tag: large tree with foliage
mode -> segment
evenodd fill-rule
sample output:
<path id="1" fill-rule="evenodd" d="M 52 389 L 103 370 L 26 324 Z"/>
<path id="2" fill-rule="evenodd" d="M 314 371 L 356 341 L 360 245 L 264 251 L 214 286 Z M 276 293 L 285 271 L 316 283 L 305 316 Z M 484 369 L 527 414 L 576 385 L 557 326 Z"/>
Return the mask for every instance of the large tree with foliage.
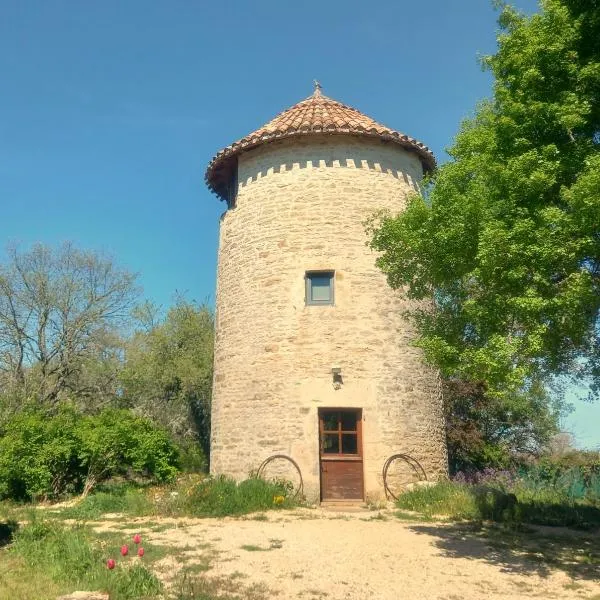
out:
<path id="1" fill-rule="evenodd" d="M 214 326 L 213 314 L 210 308 L 180 299 L 167 313 L 163 320 L 149 304 L 138 307 L 137 314 L 142 327 L 127 344 L 125 365 L 121 375 L 123 399 L 134 409 L 164 426 L 181 442 L 188 440 L 191 445 L 200 443 L 207 456 L 210 436 L 210 406 L 212 383 Z"/>
<path id="2" fill-rule="evenodd" d="M 5 264 L 0 264 L 0 395 L 5 398 L 17 399 L 16 406 L 31 400 L 50 408 L 67 399 L 85 405 L 89 402 L 96 404 L 110 401 L 117 390 L 117 375 L 122 353 L 120 331 L 128 319 L 138 294 L 134 275 L 116 265 L 111 259 L 94 252 L 82 251 L 69 244 L 56 248 L 37 244 L 25 252 L 16 247 L 9 247 Z"/>
<path id="3" fill-rule="evenodd" d="M 449 153 L 452 159 L 439 168 L 421 195 L 412 196 L 403 215 L 383 217 L 374 233 L 372 246 L 383 253 L 378 261 L 393 288 L 404 289 L 412 299 L 434 298 L 435 310 L 415 310 L 412 315 L 419 329 L 418 345 L 448 379 L 475 383 L 489 401 L 507 404 L 559 377 L 587 378 L 597 392 L 600 379 L 599 311 L 600 307 L 600 2 L 596 0 L 541 0 L 539 13 L 526 17 L 509 6 L 501 7 L 498 52 L 482 61 L 495 77 L 493 98 L 479 105 L 473 117 L 464 122 Z"/>

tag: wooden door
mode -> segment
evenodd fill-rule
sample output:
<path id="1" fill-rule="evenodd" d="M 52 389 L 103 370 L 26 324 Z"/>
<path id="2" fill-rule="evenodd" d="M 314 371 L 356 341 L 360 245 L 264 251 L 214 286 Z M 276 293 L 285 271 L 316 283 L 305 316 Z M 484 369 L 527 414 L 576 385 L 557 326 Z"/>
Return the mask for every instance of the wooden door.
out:
<path id="1" fill-rule="evenodd" d="M 321 492 L 321 500 L 364 500 L 363 482 L 362 431 L 362 411 L 358 409 L 319 409 Z"/>

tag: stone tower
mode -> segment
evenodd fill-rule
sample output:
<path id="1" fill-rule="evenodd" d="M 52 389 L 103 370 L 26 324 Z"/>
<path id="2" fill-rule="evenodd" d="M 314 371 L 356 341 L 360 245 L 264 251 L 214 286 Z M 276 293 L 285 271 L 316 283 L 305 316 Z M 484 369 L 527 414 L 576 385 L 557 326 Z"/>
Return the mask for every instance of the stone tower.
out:
<path id="1" fill-rule="evenodd" d="M 416 188 L 423 175 L 435 167 L 434 156 L 424 144 L 381 125 L 356 110 L 324 96 L 316 83 L 314 93 L 254 132 L 220 151 L 209 164 L 206 174 L 207 186 L 228 205 L 221 220 L 218 262 L 215 360 L 212 413 L 211 472 L 244 478 L 270 456 L 281 453 L 293 459 L 300 469 L 308 498 L 327 500 L 380 498 L 384 495 L 383 466 L 387 458 L 399 453 L 410 457 L 408 462 L 396 461 L 398 485 L 420 465 L 429 480 L 448 473 L 441 399 L 437 374 L 423 363 L 420 350 L 411 345 L 413 331 L 402 315 L 408 303 L 390 288 L 375 264 L 376 255 L 368 248 L 364 222 L 378 209 L 401 212 L 408 194 Z M 279 468 L 283 475 L 287 462 L 281 458 Z"/>

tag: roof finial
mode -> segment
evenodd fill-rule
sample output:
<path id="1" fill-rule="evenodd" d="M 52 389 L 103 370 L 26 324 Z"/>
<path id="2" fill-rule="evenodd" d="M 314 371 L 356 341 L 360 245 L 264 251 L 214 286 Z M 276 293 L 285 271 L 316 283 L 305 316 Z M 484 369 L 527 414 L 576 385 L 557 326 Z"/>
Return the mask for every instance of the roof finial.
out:
<path id="1" fill-rule="evenodd" d="M 313 79 L 314 87 L 315 87 L 313 95 L 316 96 L 320 96 L 321 94 L 321 86 L 320 82 L 315 79 L 314 81 Z"/>

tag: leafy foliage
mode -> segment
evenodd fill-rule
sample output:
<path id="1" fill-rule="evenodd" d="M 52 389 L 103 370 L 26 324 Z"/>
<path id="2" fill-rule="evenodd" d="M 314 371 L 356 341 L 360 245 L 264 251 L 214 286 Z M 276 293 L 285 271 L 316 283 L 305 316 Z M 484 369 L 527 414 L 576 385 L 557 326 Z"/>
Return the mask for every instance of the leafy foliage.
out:
<path id="1" fill-rule="evenodd" d="M 557 417 L 563 408 L 559 402 L 550 402 L 544 389 L 540 385 L 521 393 L 516 392 L 509 397 L 500 398 L 487 394 L 482 383 L 473 383 L 453 378 L 444 380 L 443 385 L 449 464 L 451 474 L 463 471 L 479 470 L 485 467 L 505 468 L 515 464 L 525 455 L 536 454 L 542 444 L 546 444 L 557 430 Z"/>
<path id="2" fill-rule="evenodd" d="M 545 479 L 536 468 L 519 472 L 495 472 L 490 469 L 466 478 L 462 475 L 454 481 L 441 482 L 431 487 L 418 488 L 400 495 L 397 504 L 398 508 L 418 511 L 428 518 L 446 516 L 455 519 L 480 520 L 484 519 L 509 523 L 526 523 L 555 526 L 566 526 L 587 529 L 597 528 L 600 524 L 600 478 L 591 478 L 586 484 L 577 469 L 566 470 L 554 480 Z"/>
<path id="3" fill-rule="evenodd" d="M 5 403 L 13 396 L 17 404 L 30 399 L 40 404 L 53 406 L 62 400 L 76 398 L 82 406 L 107 400 L 116 392 L 116 376 L 121 350 L 120 327 L 127 318 L 138 292 L 133 275 L 115 266 L 110 259 L 91 252 L 80 251 L 70 244 L 54 249 L 38 243 L 25 253 L 14 247 L 8 248 L 8 262 L 0 267 L 0 388 Z"/>
<path id="4" fill-rule="evenodd" d="M 27 499 L 39 497 L 55 497 L 67 493 L 87 492 L 98 482 L 117 475 L 129 476 L 133 474 L 161 481 L 171 480 L 177 473 L 177 450 L 166 433 L 147 420 L 124 410 L 107 409 L 94 416 L 82 415 L 72 408 L 64 408 L 58 414 L 50 416 L 41 412 L 22 412 L 7 423 L 0 439 L 0 498 Z"/>
<path id="5" fill-rule="evenodd" d="M 82 465 L 87 469 L 85 492 L 108 475 L 119 472 L 118 464 L 137 472 L 149 472 L 160 481 L 171 477 L 171 458 L 159 459 L 157 452 L 164 434 L 154 427 L 152 436 L 143 419 L 136 423 L 133 414 L 106 412 L 110 407 L 128 408 L 166 429 L 177 438 L 182 466 L 193 471 L 206 468 L 210 423 L 210 399 L 212 380 L 213 316 L 211 310 L 180 299 L 162 321 L 149 303 L 135 306 L 138 293 L 134 275 L 115 265 L 111 259 L 93 252 L 79 250 L 69 243 L 55 249 L 38 243 L 26 251 L 10 246 L 5 264 L 0 265 L 0 443 L 6 454 L 16 438 L 7 435 L 14 424 L 22 434 L 23 452 L 14 452 L 15 462 L 23 467 L 23 477 L 0 482 L 1 493 L 23 497 L 79 491 Z M 26 440 L 25 429 L 36 438 L 41 454 L 36 456 Z M 83 419 L 74 425 L 73 411 L 64 407 L 76 407 Z M 44 424 L 45 416 L 55 419 Z"/>
<path id="6" fill-rule="evenodd" d="M 489 392 L 500 395 L 524 388 L 533 379 L 559 374 L 598 374 L 599 346 L 597 332 L 600 303 L 600 238 L 597 226 L 600 207 L 600 51 L 597 40 L 600 9 L 596 2 L 582 3 L 569 0 L 543 0 L 541 13 L 528 18 L 505 6 L 499 19 L 502 30 L 497 54 L 483 61 L 495 76 L 494 99 L 481 105 L 473 118 L 464 123 L 450 152 L 452 161 L 442 166 L 434 177 L 428 197 L 412 196 L 406 211 L 398 217 L 386 217 L 374 235 L 373 246 L 384 253 L 378 262 L 394 288 L 406 286 L 410 298 L 423 299 L 435 295 L 436 311 L 422 310 L 414 313 L 421 333 L 419 341 L 429 358 L 447 374 L 485 383 Z"/>
<path id="7" fill-rule="evenodd" d="M 191 466 L 201 467 L 202 459 L 194 449 L 199 442 L 207 457 L 210 437 L 210 404 L 212 384 L 214 326 L 213 313 L 209 308 L 179 299 L 176 305 L 169 310 L 164 321 L 156 319 L 151 306 L 143 306 L 145 330 L 137 332 L 127 346 L 126 361 L 121 377 L 124 401 L 131 407 L 166 427 L 183 446 L 186 460 Z"/>
<path id="8" fill-rule="evenodd" d="M 181 476 L 172 485 L 147 488 L 107 485 L 101 487 L 76 505 L 63 510 L 60 515 L 65 518 L 83 520 L 100 518 L 104 513 L 117 511 L 130 516 L 212 517 L 244 514 L 264 510 L 295 507 L 298 503 L 293 495 L 291 483 L 283 481 L 267 481 L 253 477 L 240 482 L 222 476 L 214 478 L 195 474 L 186 474 Z"/>
<path id="9" fill-rule="evenodd" d="M 178 472 L 178 452 L 167 433 L 145 418 L 136 416 L 127 410 L 107 409 L 96 416 L 88 416 L 78 421 L 77 434 L 79 441 L 78 458 L 82 466 L 87 470 L 84 492 L 88 491 L 99 481 L 117 475 L 126 475 L 130 472 L 151 477 L 160 482 L 172 480 Z"/>
<path id="10" fill-rule="evenodd" d="M 434 298 L 435 311 L 421 305 L 411 312 L 419 333 L 418 344 L 446 378 L 480 385 L 487 399 L 507 406 L 531 400 L 532 407 L 523 413 L 524 419 L 535 418 L 541 389 L 558 377 L 588 377 L 597 392 L 600 381 L 600 218 L 600 6 L 596 0 L 542 0 L 540 13 L 525 17 L 509 6 L 502 7 L 497 53 L 483 61 L 495 78 L 493 99 L 479 105 L 473 117 L 464 122 L 449 153 L 452 160 L 440 167 L 422 195 L 412 195 L 405 212 L 398 216 L 384 215 L 374 231 L 372 246 L 383 253 L 378 262 L 393 288 L 404 289 L 408 297 L 418 300 Z"/>

